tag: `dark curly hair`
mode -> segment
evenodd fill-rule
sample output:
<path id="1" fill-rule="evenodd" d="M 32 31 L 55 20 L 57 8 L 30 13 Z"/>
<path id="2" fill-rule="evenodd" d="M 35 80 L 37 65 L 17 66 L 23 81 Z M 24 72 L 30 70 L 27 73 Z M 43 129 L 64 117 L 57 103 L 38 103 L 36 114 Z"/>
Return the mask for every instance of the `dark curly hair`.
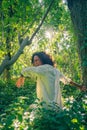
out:
<path id="1" fill-rule="evenodd" d="M 34 56 L 38 56 L 40 59 L 43 65 L 44 64 L 48 64 L 54 66 L 54 61 L 53 61 L 51 56 L 50 55 L 45 53 L 46 52 L 40 51 L 42 52 L 35 52 L 32 56 L 31 61 L 33 65 L 34 60 Z"/>

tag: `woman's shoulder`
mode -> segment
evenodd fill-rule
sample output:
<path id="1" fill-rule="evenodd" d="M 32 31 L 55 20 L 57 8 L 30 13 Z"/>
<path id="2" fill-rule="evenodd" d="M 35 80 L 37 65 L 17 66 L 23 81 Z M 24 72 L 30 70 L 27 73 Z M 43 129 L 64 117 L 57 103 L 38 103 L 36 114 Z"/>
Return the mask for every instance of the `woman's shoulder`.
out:
<path id="1" fill-rule="evenodd" d="M 53 66 L 48 64 L 44 64 L 37 67 L 51 67 L 52 69 Z"/>
<path id="2" fill-rule="evenodd" d="M 40 69 L 47 70 L 53 70 L 55 68 L 53 66 L 48 64 L 46 64 L 38 66 Z"/>
<path id="3" fill-rule="evenodd" d="M 55 68 L 51 65 L 49 64 L 46 64 L 42 65 L 43 67 L 48 68 L 54 69 Z"/>

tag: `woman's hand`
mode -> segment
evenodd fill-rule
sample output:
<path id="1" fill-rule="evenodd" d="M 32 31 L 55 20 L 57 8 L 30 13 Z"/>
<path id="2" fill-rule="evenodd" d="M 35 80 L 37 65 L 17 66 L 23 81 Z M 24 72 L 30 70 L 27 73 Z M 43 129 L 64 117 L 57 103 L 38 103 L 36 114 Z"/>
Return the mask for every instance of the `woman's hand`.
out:
<path id="1" fill-rule="evenodd" d="M 87 91 L 87 87 L 85 86 L 80 85 L 76 83 L 71 80 L 70 83 L 70 84 L 75 86 L 82 91 Z"/>
<path id="2" fill-rule="evenodd" d="M 87 91 L 87 87 L 85 86 L 81 86 L 79 89 L 82 91 Z"/>
<path id="3" fill-rule="evenodd" d="M 23 76 L 19 78 L 16 83 L 16 86 L 19 88 L 24 85 L 24 82 L 25 78 Z"/>

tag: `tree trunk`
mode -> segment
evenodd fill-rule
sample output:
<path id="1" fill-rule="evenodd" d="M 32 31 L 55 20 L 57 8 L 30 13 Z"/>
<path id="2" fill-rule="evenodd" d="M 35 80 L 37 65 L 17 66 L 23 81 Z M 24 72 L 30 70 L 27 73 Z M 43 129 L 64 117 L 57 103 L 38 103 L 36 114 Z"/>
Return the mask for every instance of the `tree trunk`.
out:
<path id="1" fill-rule="evenodd" d="M 79 55 L 81 61 L 81 65 L 82 75 L 83 84 L 87 86 L 87 0 L 67 0 L 68 4 L 68 7 L 70 11 L 71 15 L 71 17 L 75 31 L 76 37 L 77 35 L 77 43 L 78 47 Z"/>
<path id="2" fill-rule="evenodd" d="M 10 61 L 11 59 L 11 52 L 10 54 L 11 50 L 10 37 L 9 38 L 10 32 L 10 28 L 8 28 L 7 31 L 8 37 L 7 35 L 6 41 L 6 45 L 7 55 L 9 59 Z M 6 77 L 5 77 L 8 82 L 11 78 L 10 70 L 11 68 L 9 65 L 6 69 L 5 74 L 6 72 Z"/>
<path id="3" fill-rule="evenodd" d="M 11 60 L 11 42 L 10 44 L 11 40 L 11 26 L 8 20 L 7 26 L 8 24 L 6 31 L 7 35 L 6 40 L 6 47 L 8 59 Z M 10 70 L 11 68 L 9 65 L 6 69 L 5 74 L 6 72 L 6 78 L 8 82 L 11 78 Z M 13 15 L 13 10 L 11 4 L 8 8 L 8 15 L 11 19 Z"/>

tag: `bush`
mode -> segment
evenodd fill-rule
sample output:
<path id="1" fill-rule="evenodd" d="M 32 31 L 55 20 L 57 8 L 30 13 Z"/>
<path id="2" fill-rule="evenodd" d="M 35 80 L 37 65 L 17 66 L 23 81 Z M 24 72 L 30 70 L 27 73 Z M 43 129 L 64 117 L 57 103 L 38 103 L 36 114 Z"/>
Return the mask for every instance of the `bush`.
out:
<path id="1" fill-rule="evenodd" d="M 0 113 L 3 113 L 6 108 L 8 108 L 9 104 L 11 104 L 17 97 L 22 96 L 26 96 L 28 99 L 27 104 L 28 102 L 28 105 L 32 103 L 36 97 L 35 91 L 36 87 L 35 89 L 35 83 L 30 83 L 33 81 L 26 81 L 24 87 L 23 85 L 20 89 L 15 86 L 15 81 L 11 81 L 8 83 L 3 83 L 1 80 L 0 83 L 0 90 L 1 88 L 0 97 Z"/>
<path id="2" fill-rule="evenodd" d="M 86 122 L 87 118 L 86 113 L 87 115 L 87 109 L 86 100 L 87 98 L 85 93 L 83 93 L 82 97 L 78 97 L 76 100 L 70 101 L 72 100 L 67 100 L 65 104 L 65 106 L 63 110 L 61 110 L 57 104 L 53 104 L 53 106 L 49 106 L 49 108 L 43 107 L 43 103 L 36 103 L 35 101 L 35 106 L 38 106 L 36 107 L 30 107 L 31 104 L 34 103 L 34 102 L 36 98 L 35 87 L 35 83 L 31 82 L 33 81 L 27 81 L 26 79 L 25 85 L 21 88 L 19 89 L 15 87 L 15 82 L 13 81 L 7 84 L 0 82 L 1 89 L 0 98 L 0 130 L 86 130 L 87 128 L 87 124 Z"/>

